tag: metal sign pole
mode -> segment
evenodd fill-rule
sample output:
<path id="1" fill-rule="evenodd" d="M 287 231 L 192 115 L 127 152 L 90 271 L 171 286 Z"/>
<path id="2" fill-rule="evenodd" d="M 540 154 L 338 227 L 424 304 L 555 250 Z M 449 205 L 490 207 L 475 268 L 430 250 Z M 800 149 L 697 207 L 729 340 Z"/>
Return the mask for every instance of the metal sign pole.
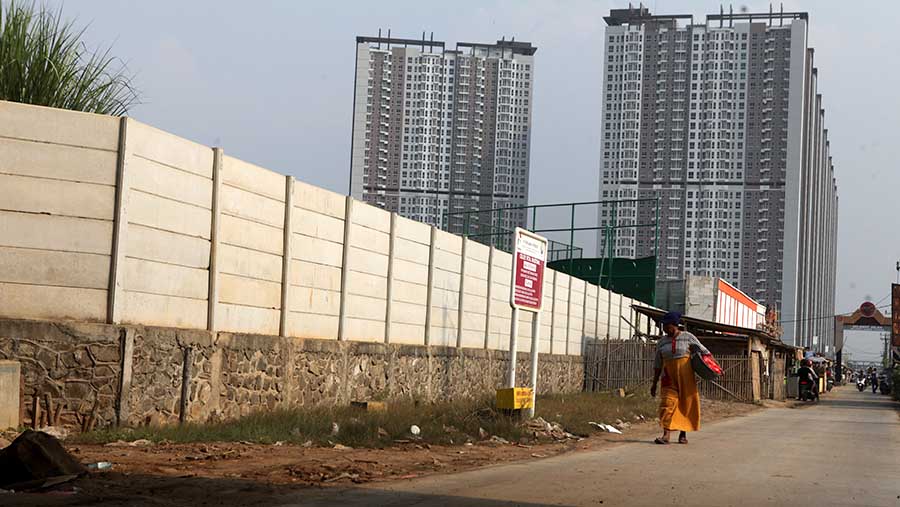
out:
<path id="1" fill-rule="evenodd" d="M 531 359 L 530 384 L 532 388 L 532 406 L 526 409 L 526 416 L 532 419 L 535 415 L 535 410 L 537 389 L 538 371 L 539 342 L 540 338 L 540 311 L 533 313 L 532 328 Z"/>
<path id="2" fill-rule="evenodd" d="M 508 377 L 507 386 L 511 388 L 516 387 L 516 367 L 517 343 L 519 324 L 518 322 L 519 312 L 518 308 L 513 307 L 512 309 L 509 359 Z"/>

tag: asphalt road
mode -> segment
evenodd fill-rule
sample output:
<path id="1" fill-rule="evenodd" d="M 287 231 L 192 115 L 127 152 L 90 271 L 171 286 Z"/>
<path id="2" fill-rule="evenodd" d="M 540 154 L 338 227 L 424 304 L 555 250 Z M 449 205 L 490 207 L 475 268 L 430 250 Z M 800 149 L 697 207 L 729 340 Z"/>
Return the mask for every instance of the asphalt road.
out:
<path id="1" fill-rule="evenodd" d="M 327 490 L 299 495 L 296 499 L 280 497 L 274 505 L 413 506 L 453 505 L 486 507 L 522 505 L 712 505 L 718 506 L 797 505 L 863 505 L 900 507 L 900 419 L 895 405 L 885 396 L 859 391 L 848 385 L 823 398 L 818 405 L 795 409 L 770 409 L 710 425 L 691 435 L 690 445 L 659 446 L 646 441 L 637 441 L 596 451 L 573 453 L 543 460 L 491 467 L 467 472 L 345 490 Z"/>

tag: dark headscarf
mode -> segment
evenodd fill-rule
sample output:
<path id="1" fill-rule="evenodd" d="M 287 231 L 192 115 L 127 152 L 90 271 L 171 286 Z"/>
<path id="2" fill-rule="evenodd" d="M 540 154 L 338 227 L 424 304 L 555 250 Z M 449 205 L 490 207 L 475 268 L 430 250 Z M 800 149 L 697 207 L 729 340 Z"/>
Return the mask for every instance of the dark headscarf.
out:
<path id="1" fill-rule="evenodd" d="M 670 311 L 663 316 L 661 320 L 662 325 L 672 324 L 678 326 L 681 322 L 682 314 L 678 312 L 674 311 Z"/>

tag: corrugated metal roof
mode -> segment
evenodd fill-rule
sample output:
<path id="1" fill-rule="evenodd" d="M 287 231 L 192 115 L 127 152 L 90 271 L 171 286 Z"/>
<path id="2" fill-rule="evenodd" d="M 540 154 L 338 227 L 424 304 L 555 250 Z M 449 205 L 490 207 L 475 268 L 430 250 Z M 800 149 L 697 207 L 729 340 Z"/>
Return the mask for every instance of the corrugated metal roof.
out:
<path id="1" fill-rule="evenodd" d="M 741 337 L 753 337 L 761 340 L 772 346 L 787 349 L 796 349 L 796 347 L 789 345 L 761 330 L 733 326 L 695 318 L 683 316 L 682 321 L 692 332 L 697 331 L 701 332 L 706 331 L 721 333 L 733 336 L 722 336 L 723 339 L 733 339 Z M 660 320 L 666 311 L 639 305 L 631 305 L 634 310 L 655 320 Z M 713 336 L 705 336 L 705 338 L 717 338 Z"/>

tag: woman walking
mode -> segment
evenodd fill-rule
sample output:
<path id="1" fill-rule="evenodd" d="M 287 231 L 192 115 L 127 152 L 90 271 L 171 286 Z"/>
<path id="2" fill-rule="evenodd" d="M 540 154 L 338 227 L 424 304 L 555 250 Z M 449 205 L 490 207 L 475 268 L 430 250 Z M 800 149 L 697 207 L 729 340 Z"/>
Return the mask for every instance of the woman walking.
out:
<path id="1" fill-rule="evenodd" d="M 698 351 L 704 354 L 710 353 L 693 334 L 680 330 L 681 314 L 677 312 L 669 312 L 663 317 L 661 322 L 665 336 L 658 341 L 655 359 L 654 377 L 650 395 L 656 397 L 658 381 L 661 388 L 660 395 L 659 418 L 664 434 L 654 441 L 658 444 L 669 444 L 671 431 L 680 431 L 678 442 L 682 444 L 688 444 L 686 432 L 700 430 L 700 400 L 695 377 L 690 358 L 692 352 Z"/>

